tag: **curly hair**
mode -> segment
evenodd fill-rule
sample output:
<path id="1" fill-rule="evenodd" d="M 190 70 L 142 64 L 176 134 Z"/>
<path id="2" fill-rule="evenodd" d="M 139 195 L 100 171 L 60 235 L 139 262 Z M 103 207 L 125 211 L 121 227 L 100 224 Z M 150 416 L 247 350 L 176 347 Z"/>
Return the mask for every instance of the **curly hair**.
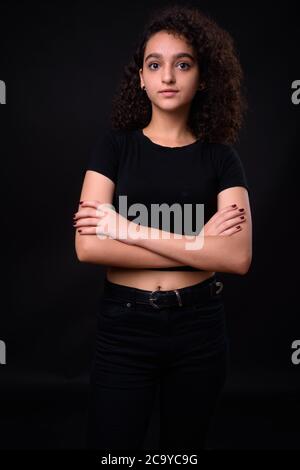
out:
<path id="1" fill-rule="evenodd" d="M 174 4 L 155 10 L 150 17 L 136 45 L 136 49 L 129 63 L 125 67 L 124 76 L 119 83 L 117 93 L 113 96 L 110 120 L 113 128 L 130 130 L 146 127 L 150 121 L 152 112 L 151 102 L 140 86 L 139 69 L 143 67 L 143 59 L 147 42 L 152 35 L 162 30 L 173 34 L 182 36 L 194 48 L 205 89 L 197 91 L 191 104 L 187 125 L 196 138 L 204 141 L 228 144 L 234 144 L 238 137 L 238 133 L 243 124 L 245 113 L 248 107 L 247 101 L 242 89 L 244 74 L 235 49 L 234 41 L 230 34 L 219 26 L 209 15 L 190 5 L 183 5 Z"/>

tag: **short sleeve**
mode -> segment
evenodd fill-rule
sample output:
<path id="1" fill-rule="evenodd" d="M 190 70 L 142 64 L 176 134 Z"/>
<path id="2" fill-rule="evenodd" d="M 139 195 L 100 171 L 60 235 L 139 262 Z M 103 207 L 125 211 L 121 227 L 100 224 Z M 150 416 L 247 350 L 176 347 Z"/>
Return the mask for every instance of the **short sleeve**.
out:
<path id="1" fill-rule="evenodd" d="M 248 182 L 243 164 L 237 151 L 233 146 L 226 144 L 220 144 L 216 150 L 217 154 L 217 158 L 215 159 L 216 165 L 218 184 L 218 188 L 217 193 L 221 192 L 221 191 L 230 187 L 239 186 L 245 187 L 248 191 L 250 193 Z"/>
<path id="2" fill-rule="evenodd" d="M 112 129 L 105 129 L 98 138 L 94 144 L 91 151 L 89 160 L 87 165 L 86 170 L 90 170 L 98 172 L 111 179 L 115 184 L 117 180 L 118 166 L 118 151 L 116 138 Z"/>

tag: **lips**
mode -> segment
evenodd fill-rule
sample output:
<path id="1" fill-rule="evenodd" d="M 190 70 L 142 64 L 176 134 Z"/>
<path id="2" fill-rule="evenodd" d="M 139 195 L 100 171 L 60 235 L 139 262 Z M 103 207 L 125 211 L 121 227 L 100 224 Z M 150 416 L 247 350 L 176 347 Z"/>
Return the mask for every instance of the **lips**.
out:
<path id="1" fill-rule="evenodd" d="M 174 91 L 168 90 L 164 91 L 161 91 L 160 93 L 163 97 L 168 98 L 176 97 L 174 96 L 179 92 L 176 90 L 172 90 Z"/>

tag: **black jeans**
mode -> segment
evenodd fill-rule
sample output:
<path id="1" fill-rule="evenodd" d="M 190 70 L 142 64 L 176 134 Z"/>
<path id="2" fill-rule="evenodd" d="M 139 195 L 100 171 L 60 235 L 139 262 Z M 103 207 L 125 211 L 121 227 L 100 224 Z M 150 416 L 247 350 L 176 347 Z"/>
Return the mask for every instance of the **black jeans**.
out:
<path id="1" fill-rule="evenodd" d="M 108 450 L 113 449 L 143 449 L 143 443 L 151 416 L 157 385 L 160 384 L 160 450 L 170 451 L 191 450 L 200 450 L 205 448 L 205 442 L 216 407 L 227 376 L 229 361 L 229 346 L 222 293 L 213 291 L 208 298 L 202 298 L 202 290 L 218 280 L 216 275 L 200 283 L 178 290 L 179 293 L 193 290 L 197 292 L 197 301 L 187 305 L 155 308 L 150 304 L 142 304 L 135 301 L 135 291 L 150 293 L 152 292 L 112 283 L 106 279 L 97 317 L 96 349 L 90 372 L 90 388 L 86 440 L 87 448 Z M 107 285 L 113 288 L 107 296 Z"/>

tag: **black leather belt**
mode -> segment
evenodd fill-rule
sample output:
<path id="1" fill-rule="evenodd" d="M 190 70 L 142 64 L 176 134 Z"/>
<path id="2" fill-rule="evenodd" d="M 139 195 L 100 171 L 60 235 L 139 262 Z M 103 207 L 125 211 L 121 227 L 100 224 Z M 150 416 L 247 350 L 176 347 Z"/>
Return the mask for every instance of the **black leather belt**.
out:
<path id="1" fill-rule="evenodd" d="M 115 300 L 133 302 L 141 304 L 147 304 L 157 309 L 164 307 L 179 306 L 181 307 L 208 300 L 212 297 L 219 297 L 223 287 L 223 283 L 216 278 L 216 273 L 213 276 L 197 284 L 183 288 L 171 290 L 158 290 L 152 291 L 135 288 L 113 283 L 106 278 L 105 277 L 104 292 L 104 296 Z"/>

